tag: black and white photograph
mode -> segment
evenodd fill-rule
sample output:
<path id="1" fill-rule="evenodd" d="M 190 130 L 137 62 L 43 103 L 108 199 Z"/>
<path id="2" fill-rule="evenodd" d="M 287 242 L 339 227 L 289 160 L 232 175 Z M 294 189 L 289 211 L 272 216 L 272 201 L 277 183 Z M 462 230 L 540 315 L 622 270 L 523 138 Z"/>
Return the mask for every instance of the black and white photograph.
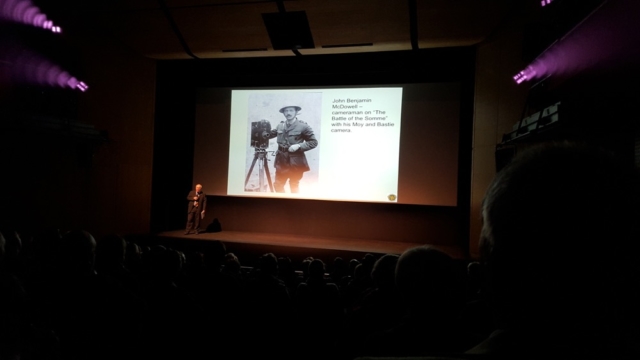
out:
<path id="1" fill-rule="evenodd" d="M 318 147 L 322 146 L 320 139 L 322 103 L 322 92 L 295 92 L 267 93 L 261 92 L 249 95 L 247 113 L 248 117 L 247 126 L 248 145 L 246 157 L 246 174 L 244 188 L 244 192 L 263 192 L 296 194 L 313 192 L 317 184 L 319 169 L 319 154 Z"/>

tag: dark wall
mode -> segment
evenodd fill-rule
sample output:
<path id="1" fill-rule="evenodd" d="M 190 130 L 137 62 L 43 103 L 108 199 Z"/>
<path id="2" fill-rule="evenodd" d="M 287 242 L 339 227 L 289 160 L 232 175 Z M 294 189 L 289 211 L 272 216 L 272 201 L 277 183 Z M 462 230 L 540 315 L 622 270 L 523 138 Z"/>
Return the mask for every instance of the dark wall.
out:
<path id="1" fill-rule="evenodd" d="M 452 48 L 425 51 L 294 57 L 173 61 L 159 62 L 157 79 L 152 208 L 152 229 L 156 231 L 180 229 L 184 227 L 186 207 L 184 198 L 197 179 L 192 179 L 193 167 L 203 165 L 193 163 L 193 137 L 195 114 L 195 91 L 196 87 L 289 86 L 334 86 L 459 81 L 462 87 L 458 206 L 451 208 L 416 206 L 279 199 L 247 199 L 227 197 L 211 197 L 206 222 L 215 217 L 219 218 L 225 230 L 283 233 L 294 233 L 302 235 L 400 241 L 413 241 L 466 248 L 468 241 L 468 215 L 469 201 L 473 84 L 475 52 L 472 48 Z"/>
<path id="2" fill-rule="evenodd" d="M 81 228 L 90 232 L 97 238 L 112 232 L 125 234 L 149 232 L 150 219 L 154 98 L 155 88 L 155 61 L 135 53 L 76 19 L 65 27 L 65 36 L 50 44 L 48 34 L 36 33 L 32 42 L 23 41 L 17 49 L 42 53 L 47 60 L 58 65 L 89 85 L 88 91 L 83 93 L 70 88 L 58 88 L 45 84 L 24 83 L 12 80 L 18 75 L 12 59 L 0 61 L 0 161 L 3 171 L 3 185 L 0 191 L 0 226 L 19 230 L 24 234 L 43 227 L 65 230 Z M 4 55 L 9 48 L 1 47 L 0 54 Z"/>

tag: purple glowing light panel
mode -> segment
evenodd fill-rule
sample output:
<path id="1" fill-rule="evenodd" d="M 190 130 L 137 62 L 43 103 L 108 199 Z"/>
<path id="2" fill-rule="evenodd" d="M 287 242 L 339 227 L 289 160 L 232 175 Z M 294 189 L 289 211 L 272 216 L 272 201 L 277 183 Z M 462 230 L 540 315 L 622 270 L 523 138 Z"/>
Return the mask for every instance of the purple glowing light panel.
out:
<path id="1" fill-rule="evenodd" d="M 85 92 L 88 88 L 88 87 L 84 82 L 80 81 L 76 86 L 76 88 L 83 92 Z"/>
<path id="2" fill-rule="evenodd" d="M 543 7 L 551 3 L 553 1 L 551 0 L 541 0 L 541 6 L 543 6 Z"/>
<path id="3" fill-rule="evenodd" d="M 524 77 L 523 71 L 521 71 L 513 77 L 514 81 L 516 81 L 517 84 L 519 84 L 526 80 L 525 75 Z"/>
<path id="4" fill-rule="evenodd" d="M 530 80 L 536 76 L 537 75 L 537 71 L 535 70 L 534 66 L 530 65 L 528 67 L 521 71 L 513 77 L 514 81 L 518 84 L 522 83 L 522 82 Z"/>
<path id="5" fill-rule="evenodd" d="M 29 0 L 0 0 L 0 19 L 4 20 L 17 22 L 42 28 L 57 33 L 61 33 L 61 28 L 53 24 L 53 21 L 47 19 L 45 14 Z"/>

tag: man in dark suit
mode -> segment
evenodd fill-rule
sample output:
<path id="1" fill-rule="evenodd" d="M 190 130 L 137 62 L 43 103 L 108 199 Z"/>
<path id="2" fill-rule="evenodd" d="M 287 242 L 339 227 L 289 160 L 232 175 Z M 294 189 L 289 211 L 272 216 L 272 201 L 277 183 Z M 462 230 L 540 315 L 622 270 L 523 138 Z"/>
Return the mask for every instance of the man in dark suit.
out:
<path id="1" fill-rule="evenodd" d="M 206 196 L 202 190 L 202 184 L 197 184 L 194 190 L 191 190 L 187 196 L 188 206 L 188 214 L 186 226 L 185 235 L 189 234 L 193 230 L 195 234 L 199 234 L 200 219 L 204 217 L 206 206 Z"/>

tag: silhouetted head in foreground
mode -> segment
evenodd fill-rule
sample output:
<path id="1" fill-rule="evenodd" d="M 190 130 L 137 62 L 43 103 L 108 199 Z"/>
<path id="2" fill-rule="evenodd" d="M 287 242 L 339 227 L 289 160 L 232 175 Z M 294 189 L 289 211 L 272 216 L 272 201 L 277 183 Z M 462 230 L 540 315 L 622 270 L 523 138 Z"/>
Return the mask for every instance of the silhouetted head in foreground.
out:
<path id="1" fill-rule="evenodd" d="M 635 236 L 635 179 L 633 168 L 617 161 L 612 154 L 602 150 L 566 143 L 532 147 L 519 155 L 497 175 L 487 191 L 482 207 L 483 225 L 480 249 L 487 276 L 487 292 L 493 306 L 499 326 L 508 336 L 496 337 L 483 345 L 492 352 L 542 352 L 548 354 L 560 352 L 578 356 L 626 356 L 637 350 L 636 307 L 638 279 L 637 240 Z"/>

